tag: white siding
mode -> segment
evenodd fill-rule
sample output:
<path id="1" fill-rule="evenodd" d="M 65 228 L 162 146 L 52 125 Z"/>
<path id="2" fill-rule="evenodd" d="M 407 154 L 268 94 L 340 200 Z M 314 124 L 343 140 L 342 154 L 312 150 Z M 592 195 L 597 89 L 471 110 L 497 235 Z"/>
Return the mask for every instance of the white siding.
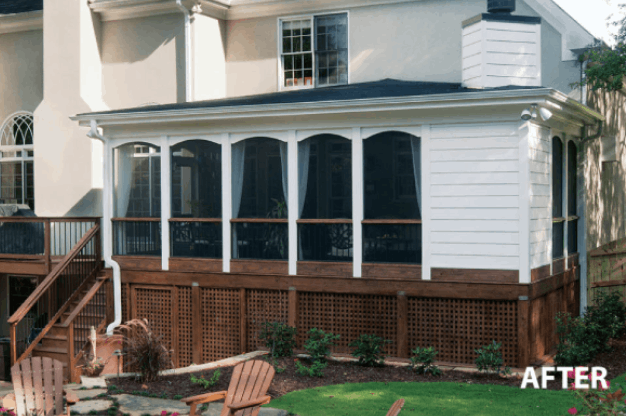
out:
<path id="1" fill-rule="evenodd" d="M 496 123 L 491 124 L 473 124 L 432 126 L 429 155 L 431 176 L 430 187 L 431 227 L 430 233 L 431 267 L 441 268 L 495 269 L 519 270 L 519 210 L 519 137 L 516 124 Z"/>
<path id="2" fill-rule="evenodd" d="M 550 263 L 549 245 L 551 240 L 552 220 L 551 206 L 550 165 L 551 152 L 550 137 L 550 129 L 538 126 L 531 126 L 529 142 L 530 150 L 530 262 L 531 270 Z"/>

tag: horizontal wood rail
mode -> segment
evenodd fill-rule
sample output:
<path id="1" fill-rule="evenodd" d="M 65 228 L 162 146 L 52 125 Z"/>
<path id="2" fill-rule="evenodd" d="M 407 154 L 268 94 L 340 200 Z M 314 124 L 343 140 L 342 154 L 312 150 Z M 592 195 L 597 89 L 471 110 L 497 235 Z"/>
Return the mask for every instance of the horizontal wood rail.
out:
<path id="1" fill-rule="evenodd" d="M 352 219 L 298 219 L 296 222 L 299 224 L 352 224 Z"/>
<path id="2" fill-rule="evenodd" d="M 180 222 L 199 223 L 221 223 L 223 219 L 219 218 L 171 218 L 170 217 L 169 222 Z"/>
<path id="3" fill-rule="evenodd" d="M 99 217 L 25 217 L 14 216 L 10 217 L 0 217 L 0 223 L 6 222 L 25 223 L 41 223 L 49 221 L 50 222 L 99 222 L 101 218 Z"/>
<path id="4" fill-rule="evenodd" d="M 230 220 L 231 223 L 287 223 L 289 219 L 285 218 L 235 218 Z"/>
<path id="5" fill-rule="evenodd" d="M 114 222 L 160 222 L 162 218 L 148 217 L 141 217 L 139 218 L 112 218 L 111 221 Z"/>
<path id="6" fill-rule="evenodd" d="M 399 225 L 412 224 L 421 224 L 423 220 L 419 219 L 366 219 L 362 220 L 362 224 L 390 224 L 394 225 L 395 224 Z"/>
<path id="7" fill-rule="evenodd" d="M 72 303 L 95 277 L 102 266 L 100 250 L 100 227 L 97 222 L 78 242 L 9 319 L 11 340 L 11 356 L 13 364 L 27 357 L 45 335 L 65 312 Z M 45 327 L 38 326 L 30 329 L 29 321 L 24 319 L 37 305 L 35 313 L 39 315 L 36 320 L 45 318 Z M 18 357 L 18 341 L 28 345 L 23 353 Z M 20 332 L 19 337 L 25 336 L 28 338 L 18 340 L 18 324 Z M 34 330 L 41 330 L 35 338 L 31 339 L 35 335 Z M 43 326 L 43 321 L 38 323 Z"/>

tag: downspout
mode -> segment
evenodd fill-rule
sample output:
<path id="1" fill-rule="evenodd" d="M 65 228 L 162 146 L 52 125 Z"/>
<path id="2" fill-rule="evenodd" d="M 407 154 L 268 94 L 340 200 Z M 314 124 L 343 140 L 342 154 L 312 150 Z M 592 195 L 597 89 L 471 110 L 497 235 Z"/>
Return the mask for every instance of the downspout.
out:
<path id="1" fill-rule="evenodd" d="M 182 12 L 184 16 L 184 32 L 185 40 L 184 38 L 185 48 L 185 70 L 186 102 L 190 102 L 193 101 L 192 76 L 192 69 L 191 62 L 192 58 L 191 47 L 191 12 L 182 4 L 182 0 L 176 0 L 176 5 Z"/>
<path id="2" fill-rule="evenodd" d="M 119 264 L 112 259 L 111 240 L 111 208 L 110 197 L 112 194 L 111 174 L 107 170 L 111 157 L 106 145 L 108 141 L 107 138 L 99 133 L 96 120 L 91 119 L 91 129 L 87 135 L 88 137 L 102 141 L 104 145 L 103 160 L 104 158 L 103 169 L 103 216 L 102 220 L 103 256 L 106 264 L 111 264 L 113 271 L 114 312 L 114 320 L 107 328 L 107 334 L 112 335 L 114 329 L 122 323 L 122 317 L 121 276 L 121 270 Z"/>

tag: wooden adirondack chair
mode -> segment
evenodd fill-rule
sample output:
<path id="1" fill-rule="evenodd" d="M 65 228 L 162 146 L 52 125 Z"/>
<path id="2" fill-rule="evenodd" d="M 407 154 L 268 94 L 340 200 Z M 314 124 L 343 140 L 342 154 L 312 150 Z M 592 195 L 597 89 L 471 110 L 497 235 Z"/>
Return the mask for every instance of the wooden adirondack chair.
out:
<path id="1" fill-rule="evenodd" d="M 404 406 L 405 400 L 403 399 L 398 399 L 392 406 L 388 412 L 386 416 L 397 416 L 400 412 L 403 406 Z"/>
<path id="2" fill-rule="evenodd" d="M 24 360 L 11 368 L 12 379 L 15 393 L 15 409 L 17 416 L 26 416 L 32 414 L 50 416 L 55 415 L 59 416 L 63 414 L 63 397 L 64 393 L 63 384 L 63 366 L 61 362 L 45 357 L 33 357 Z M 66 415 L 70 415 L 69 405 L 79 401 L 74 393 L 67 391 L 66 398 L 68 405 Z"/>
<path id="3" fill-rule="evenodd" d="M 190 412 L 190 416 L 196 416 L 196 407 L 200 404 L 211 402 L 223 399 L 225 400 L 220 416 L 257 416 L 261 405 L 269 403 L 271 398 L 266 393 L 273 379 L 275 372 L 274 368 L 268 363 L 264 361 L 256 360 L 239 364 L 234 369 L 228 390 L 219 392 L 205 394 L 186 398 L 181 400 L 191 407 Z"/>

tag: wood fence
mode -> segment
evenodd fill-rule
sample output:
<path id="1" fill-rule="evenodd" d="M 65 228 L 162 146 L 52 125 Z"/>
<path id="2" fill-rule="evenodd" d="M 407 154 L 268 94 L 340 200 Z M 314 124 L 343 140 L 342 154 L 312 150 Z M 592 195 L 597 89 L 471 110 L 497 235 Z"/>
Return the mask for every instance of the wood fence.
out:
<path id="1" fill-rule="evenodd" d="M 589 252 L 588 257 L 588 293 L 588 304 L 592 304 L 597 297 L 599 293 L 613 291 L 618 292 L 626 303 L 626 238 L 614 241 Z"/>

